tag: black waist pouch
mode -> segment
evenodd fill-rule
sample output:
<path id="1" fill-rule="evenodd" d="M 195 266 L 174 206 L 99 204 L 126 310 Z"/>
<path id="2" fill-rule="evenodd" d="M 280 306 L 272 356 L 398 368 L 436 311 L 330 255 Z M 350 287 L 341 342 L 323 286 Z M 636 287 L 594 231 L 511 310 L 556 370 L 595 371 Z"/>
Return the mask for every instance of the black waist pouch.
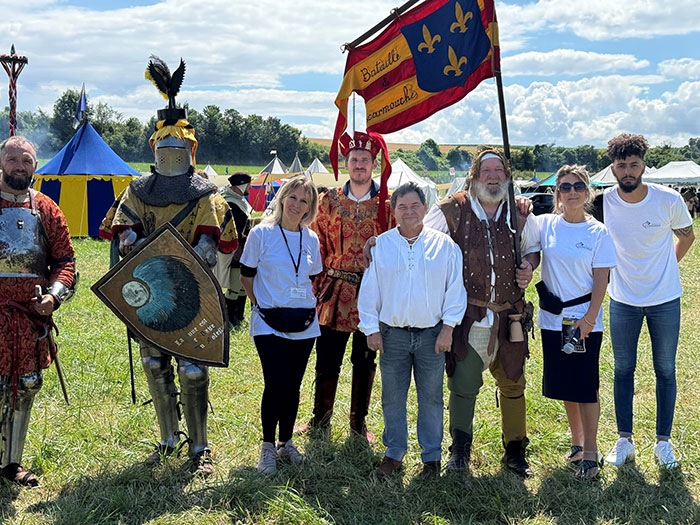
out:
<path id="1" fill-rule="evenodd" d="M 590 293 L 580 297 L 564 302 L 558 297 L 550 292 L 543 280 L 535 284 L 535 286 L 539 297 L 539 308 L 555 315 L 561 314 L 563 308 L 574 306 L 588 302 L 591 300 L 592 294 Z"/>
<path id="2" fill-rule="evenodd" d="M 316 313 L 316 308 L 258 308 L 258 312 L 262 318 L 270 327 L 279 332 L 292 333 L 304 332 L 313 323 Z"/>

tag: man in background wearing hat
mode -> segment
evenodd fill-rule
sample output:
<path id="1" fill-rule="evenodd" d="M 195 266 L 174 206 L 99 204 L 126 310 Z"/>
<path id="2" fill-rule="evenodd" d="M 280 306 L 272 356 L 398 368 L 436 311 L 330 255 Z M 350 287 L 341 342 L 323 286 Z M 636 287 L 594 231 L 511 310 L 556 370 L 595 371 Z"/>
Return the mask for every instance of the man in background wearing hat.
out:
<path id="1" fill-rule="evenodd" d="M 239 327 L 244 317 L 246 295 L 240 280 L 240 259 L 250 227 L 250 216 L 253 209 L 246 199 L 250 189 L 251 177 L 246 171 L 238 171 L 228 178 L 230 185 L 222 187 L 220 192 L 230 207 L 238 236 L 238 247 L 234 253 L 230 268 L 229 284 L 225 296 L 230 326 L 234 330 Z"/>
<path id="2" fill-rule="evenodd" d="M 310 427 L 327 428 L 330 422 L 345 348 L 351 334 L 353 335 L 351 361 L 353 366 L 350 417 L 350 429 L 374 443 L 374 436 L 367 431 L 365 421 L 368 411 L 376 368 L 376 351 L 368 348 L 366 336 L 358 330 L 359 316 L 357 307 L 359 287 L 363 272 L 363 248 L 367 240 L 386 231 L 393 223 L 386 184 L 391 169 L 387 147 L 380 134 L 355 132 L 353 137 L 345 132 L 338 141 L 350 179 L 342 188 L 329 190 L 320 199 L 318 215 L 311 227 L 318 234 L 324 270 L 315 281 L 315 290 L 318 300 L 318 312 L 321 334 L 316 343 L 316 372 L 313 416 L 308 423 L 296 429 L 304 432 Z M 378 151 L 382 151 L 382 166 L 381 185 L 372 180 L 372 172 L 376 167 Z"/>
<path id="3" fill-rule="evenodd" d="M 197 143 L 193 127 L 188 123 L 186 110 L 175 107 L 174 98 L 177 91 L 169 91 L 165 94 L 170 101 L 169 108 L 158 110 L 156 129 L 149 141 L 155 156 L 155 165 L 151 167 L 152 174 L 135 178 L 120 197 L 110 225 L 110 212 L 103 222 L 101 237 L 118 236 L 120 254 L 125 255 L 167 221 L 193 246 L 195 250 L 211 268 L 217 263 L 217 250 L 230 254 L 237 246 L 237 235 L 230 209 L 214 184 L 194 174 Z M 180 385 L 179 400 L 170 356 L 139 340 L 141 359 L 159 424 L 160 443 L 146 461 L 146 465 L 158 465 L 163 456 L 168 456 L 179 451 L 181 436 L 179 422 L 180 404 L 187 426 L 189 453 L 193 470 L 206 476 L 214 472 L 207 437 L 207 426 L 209 374 L 207 366 L 183 359 L 177 359 L 177 369 Z M 162 70 L 168 70 L 160 60 L 152 56 L 146 78 L 151 79 L 148 73 L 155 74 L 154 65 Z M 160 74 L 170 82 L 170 72 Z M 178 297 L 183 302 L 187 297 Z"/>
<path id="4" fill-rule="evenodd" d="M 497 383 L 502 420 L 502 437 L 505 450 L 503 462 L 507 468 L 524 477 L 532 476 L 532 472 L 524 456 L 527 443 L 526 430 L 525 377 L 522 369 L 528 352 L 527 341 L 513 342 L 509 339 L 509 314 L 523 314 L 523 324 L 531 314 L 526 307 L 522 292 L 532 279 L 532 272 L 539 263 L 539 241 L 534 216 L 523 217 L 518 213 L 518 229 L 522 233 L 520 245 L 523 258 L 520 268 L 516 268 L 514 245 L 515 234 L 510 225 L 510 213 L 507 198 L 510 170 L 507 162 L 500 152 L 487 148 L 475 156 L 467 189 L 440 201 L 426 216 L 425 225 L 449 234 L 462 250 L 464 262 L 463 276 L 468 298 L 467 310 L 463 322 L 454 329 L 451 353 L 446 354 L 448 376 L 451 446 L 447 470 L 460 471 L 468 468 L 473 434 L 473 421 L 476 398 L 483 381 L 482 370 L 489 368 Z"/>

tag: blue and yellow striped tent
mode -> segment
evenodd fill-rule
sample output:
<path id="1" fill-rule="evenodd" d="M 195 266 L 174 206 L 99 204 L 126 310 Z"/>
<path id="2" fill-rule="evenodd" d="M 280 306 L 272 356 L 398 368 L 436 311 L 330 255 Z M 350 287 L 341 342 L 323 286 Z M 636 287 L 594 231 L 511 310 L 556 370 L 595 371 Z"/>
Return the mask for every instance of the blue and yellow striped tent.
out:
<path id="1" fill-rule="evenodd" d="M 138 173 L 122 160 L 104 141 L 87 120 L 67 144 L 49 161 L 36 172 L 34 188 L 52 198 L 59 206 L 66 217 L 71 236 L 83 236 L 98 237 L 100 223 L 114 200 Z"/>

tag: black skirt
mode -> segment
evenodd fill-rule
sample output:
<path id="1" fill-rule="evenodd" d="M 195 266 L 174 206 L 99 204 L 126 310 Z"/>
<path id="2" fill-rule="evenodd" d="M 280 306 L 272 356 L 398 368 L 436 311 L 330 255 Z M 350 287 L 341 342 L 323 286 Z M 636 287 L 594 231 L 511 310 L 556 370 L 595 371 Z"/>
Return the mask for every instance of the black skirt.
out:
<path id="1" fill-rule="evenodd" d="M 566 401 L 585 403 L 592 403 L 598 401 L 599 377 L 599 356 L 603 332 L 591 332 L 585 340 L 586 352 L 566 354 L 562 350 L 562 340 L 561 331 L 541 330 L 543 354 L 543 371 L 542 392 L 545 397 Z"/>

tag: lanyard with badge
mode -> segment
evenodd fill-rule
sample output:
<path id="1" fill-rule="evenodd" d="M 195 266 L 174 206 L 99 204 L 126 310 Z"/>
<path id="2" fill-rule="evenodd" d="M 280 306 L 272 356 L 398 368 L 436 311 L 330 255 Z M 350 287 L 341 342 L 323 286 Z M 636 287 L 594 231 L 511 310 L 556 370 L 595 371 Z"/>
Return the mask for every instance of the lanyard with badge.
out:
<path id="1" fill-rule="evenodd" d="M 297 260 L 295 261 L 283 228 L 279 225 L 280 230 L 295 270 L 296 282 L 296 286 L 290 287 L 289 292 L 290 299 L 306 299 L 306 288 L 299 286 L 298 278 L 302 252 L 302 235 L 303 229 L 300 227 L 299 234 L 299 252 Z"/>

